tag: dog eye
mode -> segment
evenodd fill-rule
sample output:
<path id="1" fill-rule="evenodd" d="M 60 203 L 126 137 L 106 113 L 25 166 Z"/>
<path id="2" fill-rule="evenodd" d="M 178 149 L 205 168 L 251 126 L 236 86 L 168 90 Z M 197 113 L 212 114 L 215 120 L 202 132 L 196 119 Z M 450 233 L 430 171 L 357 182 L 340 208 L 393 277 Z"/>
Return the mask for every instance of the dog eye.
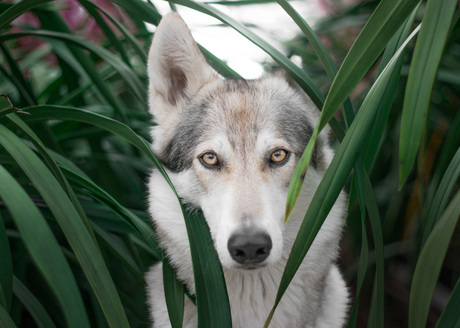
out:
<path id="1" fill-rule="evenodd" d="M 271 163 L 277 164 L 281 164 L 285 162 L 287 159 L 289 154 L 286 150 L 280 149 L 277 150 L 272 153 L 272 154 L 270 159 Z"/>
<path id="2" fill-rule="evenodd" d="M 200 161 L 206 166 L 212 166 L 214 167 L 218 165 L 219 164 L 219 160 L 216 154 L 215 154 L 211 152 L 208 152 L 200 156 Z"/>

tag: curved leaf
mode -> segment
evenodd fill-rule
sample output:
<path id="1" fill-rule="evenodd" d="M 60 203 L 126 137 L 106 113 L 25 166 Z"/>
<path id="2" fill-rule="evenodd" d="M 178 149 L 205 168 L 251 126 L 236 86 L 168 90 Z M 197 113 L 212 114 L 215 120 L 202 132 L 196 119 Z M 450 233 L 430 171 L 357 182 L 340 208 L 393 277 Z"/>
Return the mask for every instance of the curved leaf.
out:
<path id="1" fill-rule="evenodd" d="M 456 0 L 428 0 L 422 21 L 422 25 L 419 37 L 418 37 L 411 63 L 404 99 L 403 110 L 401 121 L 399 160 L 400 171 L 399 176 L 399 188 L 401 189 L 408 177 L 412 168 L 419 146 L 423 127 L 426 120 L 426 116 L 430 100 L 431 92 L 435 79 L 436 73 L 450 28 L 452 19 L 457 2 Z"/>
<path id="2" fill-rule="evenodd" d="M 0 327 L 5 328 L 16 328 L 16 326 L 6 310 L 0 304 Z"/>
<path id="3" fill-rule="evenodd" d="M 454 156 L 451 161 L 438 187 L 434 198 L 431 204 L 426 226 L 423 234 L 422 245 L 423 246 L 434 226 L 444 210 L 448 202 L 451 195 L 452 191 L 456 184 L 460 175 L 460 147 Z"/>
<path id="4" fill-rule="evenodd" d="M 82 268 L 96 296 L 108 322 L 110 327 L 129 327 L 127 319 L 117 292 L 103 259 L 86 228 L 79 217 L 74 207 L 56 179 L 41 161 L 20 139 L 4 126 L 0 125 L 0 143 L 15 160 L 30 179 L 48 205 L 59 224 L 77 257 Z"/>
<path id="5" fill-rule="evenodd" d="M 456 284 L 449 298 L 449 300 L 438 321 L 435 328 L 449 328 L 447 327 L 456 328 L 460 328 L 460 311 L 457 310 L 460 308 L 460 279 L 458 279 Z"/>
<path id="6" fill-rule="evenodd" d="M 0 165 L 0 196 L 3 200 L 8 208 L 22 238 L 24 244 L 39 270 L 43 275 L 49 286 L 56 296 L 67 321 L 68 327 L 90 327 L 82 299 L 71 270 L 60 249 L 60 247 L 45 220 L 32 201 L 22 188 L 4 168 Z M 5 136 L 1 125 L 0 128 L 0 143 L 4 144 Z"/>
<path id="7" fill-rule="evenodd" d="M 1 260 L 0 273 L 0 306 L 2 306 L 6 309 L 10 309 L 12 294 L 12 284 L 13 272 L 11 252 L 7 235 L 3 219 L 0 213 L 0 256 Z"/>
<path id="8" fill-rule="evenodd" d="M 6 26 L 10 23 L 15 19 L 24 13 L 36 7 L 51 1 L 53 0 L 24 0 L 19 2 L 18 2 L 9 8 L 0 15 L 0 30 Z"/>
<path id="9" fill-rule="evenodd" d="M 14 277 L 14 292 L 16 296 L 21 302 L 33 318 L 35 322 L 39 328 L 56 328 L 56 326 L 51 318 L 42 305 L 38 300 L 26 286 L 16 277 Z"/>
<path id="10" fill-rule="evenodd" d="M 321 131 L 334 115 L 336 111 L 364 76 L 377 59 L 388 43 L 404 21 L 406 20 L 420 0 L 382 0 L 364 27 L 349 51 L 336 76 L 333 82 L 323 107 L 324 116 L 321 121 L 320 126 Z"/>
<path id="11" fill-rule="evenodd" d="M 289 187 L 285 219 L 286 220 L 294 206 L 303 183 L 303 179 L 308 169 L 311 159 L 317 135 L 326 125 L 332 119 L 340 105 L 346 100 L 349 94 L 358 83 L 378 57 L 399 27 L 416 6 L 419 0 L 383 0 L 377 8 L 363 29 L 348 53 L 333 82 L 328 95 L 324 103 L 319 120 L 311 138 L 302 157 L 297 166 Z M 345 113 L 348 121 L 351 122 L 352 118 L 352 114 L 348 109 Z M 393 84 L 395 89 L 397 84 Z"/>
<path id="12" fill-rule="evenodd" d="M 409 328 L 425 327 L 432 298 L 446 252 L 460 216 L 460 192 L 457 192 L 433 229 L 420 253 L 416 266 L 412 281 L 409 306 Z"/>
<path id="13" fill-rule="evenodd" d="M 38 30 L 36 31 L 32 31 L 17 33 L 11 33 L 4 35 L 0 35 L 0 42 L 12 39 L 31 35 L 57 39 L 75 45 L 77 45 L 94 53 L 97 55 L 113 67 L 123 78 L 130 87 L 133 92 L 138 98 L 143 103 L 145 96 L 140 90 L 144 90 L 145 88 L 142 82 L 126 64 L 116 56 L 109 51 L 99 46 L 73 34 L 44 30 Z"/>

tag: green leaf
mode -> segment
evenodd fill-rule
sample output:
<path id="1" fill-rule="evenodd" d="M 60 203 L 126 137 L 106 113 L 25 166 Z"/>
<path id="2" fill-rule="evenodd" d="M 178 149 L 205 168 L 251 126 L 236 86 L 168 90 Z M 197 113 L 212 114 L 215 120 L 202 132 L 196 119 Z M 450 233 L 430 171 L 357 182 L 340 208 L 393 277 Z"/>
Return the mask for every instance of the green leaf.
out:
<path id="1" fill-rule="evenodd" d="M 139 0 L 114 0 L 113 2 L 124 8 L 131 16 L 154 25 L 157 26 L 161 19 L 161 16 L 154 6 L 150 3 Z"/>
<path id="2" fill-rule="evenodd" d="M 13 271 L 12 262 L 11 251 L 3 219 L 0 213 L 0 257 L 1 261 L 0 272 L 0 306 L 2 306 L 6 309 L 10 309 L 11 304 L 12 292 L 12 285 Z"/>
<path id="3" fill-rule="evenodd" d="M 460 279 L 457 279 L 457 282 L 449 298 L 449 300 L 438 321 L 435 328 L 460 328 L 460 311 L 458 311 L 460 307 Z"/>
<path id="4" fill-rule="evenodd" d="M 358 197 L 359 204 L 361 217 L 361 236 L 362 240 L 361 245 L 361 249 L 357 279 L 356 297 L 352 307 L 348 324 L 348 328 L 356 327 L 361 291 L 364 281 L 365 275 L 367 270 L 369 254 L 369 248 L 367 236 L 366 225 L 366 210 L 365 197 L 361 197 L 361 195 L 365 195 L 365 186 L 362 182 L 356 185 L 360 197 Z M 362 157 L 358 158 L 358 162 L 355 166 L 355 173 L 356 171 L 356 165 L 362 166 Z M 356 176 L 354 176 L 354 181 L 356 180 Z"/>
<path id="5" fill-rule="evenodd" d="M 168 312 L 172 328 L 183 328 L 184 304 L 184 285 L 178 282 L 176 276 L 175 272 L 170 265 L 167 259 L 162 263 L 163 274 L 163 278 L 164 290 Z"/>
<path id="6" fill-rule="evenodd" d="M 26 286 L 16 277 L 14 277 L 14 291 L 15 295 L 21 302 L 30 314 L 34 320 L 35 324 L 40 328 L 56 328 L 56 326 L 44 307 Z"/>
<path id="7" fill-rule="evenodd" d="M 423 246 L 431 232 L 434 226 L 444 210 L 450 198 L 452 191 L 456 185 L 457 182 L 460 175 L 460 148 L 459 148 L 452 159 L 438 187 L 434 198 L 431 204 L 430 210 L 428 216 L 427 223 L 423 234 L 422 245 Z"/>
<path id="8" fill-rule="evenodd" d="M 15 160 L 21 168 L 26 174 L 40 193 L 58 222 L 77 257 L 82 268 L 96 296 L 108 322 L 110 327 L 129 327 L 127 319 L 114 284 L 106 267 L 102 257 L 92 239 L 88 231 L 82 222 L 74 207 L 56 179 L 40 160 L 19 138 L 6 128 L 0 125 L 0 143 Z"/>
<path id="9" fill-rule="evenodd" d="M 72 189 L 63 175 L 57 164 L 54 160 L 49 154 L 46 148 L 36 134 L 15 114 L 9 114 L 8 119 L 18 128 L 31 140 L 43 158 L 48 167 L 53 174 L 56 178 L 63 189 L 69 197 L 76 209 L 81 219 L 90 233 L 97 246 L 97 242 L 91 227 L 89 221 L 80 204 L 78 199 Z"/>
<path id="10" fill-rule="evenodd" d="M 15 19 L 24 13 L 36 7 L 51 1 L 53 0 L 24 0 L 19 2 L 18 2 L 9 8 L 0 15 L 0 30 L 5 27 Z"/>
<path id="11" fill-rule="evenodd" d="M 145 98 L 145 94 L 139 90 L 145 90 L 144 85 L 136 75 L 133 70 L 128 67 L 125 63 L 112 53 L 104 48 L 75 35 L 67 33 L 57 32 L 45 30 L 38 30 L 36 31 L 32 31 L 17 33 L 11 33 L 0 36 L 0 42 L 5 40 L 17 38 L 30 35 L 56 39 L 74 45 L 78 46 L 93 52 L 109 64 L 117 71 L 137 97 L 139 101 L 143 102 Z"/>
<path id="12" fill-rule="evenodd" d="M 383 0 L 377 8 L 363 29 L 348 53 L 333 82 L 328 95 L 322 107 L 321 115 L 302 157 L 297 166 L 290 183 L 286 205 L 286 210 L 285 219 L 286 221 L 295 204 L 303 183 L 303 179 L 308 169 L 311 159 L 317 135 L 333 117 L 338 108 L 347 98 L 349 94 L 358 83 L 375 61 L 395 32 L 417 4 L 420 0 Z M 352 114 L 349 110 L 345 112 L 347 120 L 351 122 Z"/>
<path id="13" fill-rule="evenodd" d="M 368 322 L 368 327 L 383 328 L 384 326 L 384 257 L 383 240 L 380 216 L 379 213 L 375 196 L 371 183 L 365 171 L 363 166 L 361 166 L 358 175 L 358 184 L 365 184 L 365 191 L 366 205 L 369 215 L 369 219 L 371 226 L 372 233 L 374 241 L 376 261 L 376 267 L 375 278 L 373 284 L 373 289 Z M 361 179 L 365 181 L 359 181 Z"/>
<path id="14" fill-rule="evenodd" d="M 90 195 L 113 210 L 125 220 L 133 229 L 133 231 L 138 231 L 148 243 L 156 258 L 160 259 L 162 258 L 161 251 L 152 229 L 149 225 L 129 210 L 123 206 L 105 191 L 89 179 L 79 174 L 69 167 L 64 167 L 63 169 L 64 173 L 71 183 L 89 191 Z"/>
<path id="15" fill-rule="evenodd" d="M 16 326 L 8 313 L 3 306 L 0 305 L 0 327 L 5 328 L 16 328 Z"/>
<path id="16" fill-rule="evenodd" d="M 3 182 L 0 185 L 0 196 L 5 203 L 21 235 L 22 240 L 38 269 L 43 275 L 49 286 L 56 296 L 67 321 L 68 327 L 90 327 L 89 323 L 81 296 L 70 268 L 61 251 L 60 247 L 45 220 L 32 201 L 22 188 L 4 168 L 0 165 L 0 180 Z M 2 126 L 0 126 L 0 144 L 5 145 L 4 141 L 9 139 L 7 130 Z M 13 146 L 22 146 L 13 141 L 10 146 L 5 146 L 6 149 Z"/>
<path id="17" fill-rule="evenodd" d="M 322 111 L 324 114 L 320 124 L 321 131 L 334 115 L 337 110 L 375 62 L 395 33 L 411 13 L 420 0 L 382 0 L 364 27 L 349 51 L 334 80 L 325 101 Z"/>
<path id="18" fill-rule="evenodd" d="M 379 148 L 380 142 L 386 126 L 397 88 L 401 73 L 401 68 L 404 58 L 404 52 L 400 57 L 388 82 L 385 93 L 382 97 L 370 134 L 363 151 L 363 165 L 368 172 Z M 412 31 L 414 20 L 419 6 L 417 6 L 389 43 L 382 57 L 379 69 L 380 74 L 399 48 L 405 41 Z M 349 212 L 356 199 L 356 195 L 355 180 L 353 180 L 349 195 Z"/>
<path id="19" fill-rule="evenodd" d="M 217 253 L 214 247 L 209 247 L 209 245 L 213 245 L 208 226 L 202 212 L 197 213 L 195 211 L 193 214 L 189 213 L 185 217 L 192 257 L 195 283 L 196 299 L 196 303 L 198 315 L 198 327 L 206 327 L 210 328 L 217 327 L 221 328 L 232 327 L 231 315 L 225 280 Z"/>
<path id="20" fill-rule="evenodd" d="M 435 226 L 422 249 L 416 265 L 412 281 L 409 306 L 409 328 L 425 327 L 431 302 L 432 297 L 449 243 L 455 230 L 455 227 L 460 216 L 460 192 L 457 192 Z"/>
<path id="21" fill-rule="evenodd" d="M 399 190 L 404 185 L 410 173 L 419 147 L 422 130 L 426 120 L 427 111 L 429 106 L 432 88 L 435 80 L 436 74 L 446 41 L 457 2 L 456 0 L 428 0 L 422 21 L 422 25 L 419 37 L 418 37 L 411 63 L 404 99 L 403 111 L 401 121 L 401 126 L 399 152 L 399 164 L 400 168 L 399 177 Z"/>
<path id="22" fill-rule="evenodd" d="M 126 38 L 126 39 L 136 52 L 139 56 L 142 62 L 145 63 L 147 62 L 147 55 L 143 48 L 141 47 L 136 39 L 127 28 L 114 18 L 106 11 L 102 8 L 96 4 L 85 0 L 80 2 L 84 2 L 90 6 L 92 6 L 101 12 L 109 19 L 111 23 L 115 25 Z"/>

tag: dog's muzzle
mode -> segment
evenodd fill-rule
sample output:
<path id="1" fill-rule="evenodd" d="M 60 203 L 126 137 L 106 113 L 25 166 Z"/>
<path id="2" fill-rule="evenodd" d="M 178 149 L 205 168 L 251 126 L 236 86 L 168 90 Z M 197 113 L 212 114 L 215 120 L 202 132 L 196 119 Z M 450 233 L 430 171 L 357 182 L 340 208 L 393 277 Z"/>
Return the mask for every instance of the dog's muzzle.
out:
<path id="1" fill-rule="evenodd" d="M 262 262 L 268 257 L 272 248 L 272 241 L 269 235 L 265 232 L 252 229 L 246 229 L 234 233 L 228 240 L 227 248 L 231 256 L 237 263 L 241 264 L 244 269 L 254 269 L 261 266 Z"/>

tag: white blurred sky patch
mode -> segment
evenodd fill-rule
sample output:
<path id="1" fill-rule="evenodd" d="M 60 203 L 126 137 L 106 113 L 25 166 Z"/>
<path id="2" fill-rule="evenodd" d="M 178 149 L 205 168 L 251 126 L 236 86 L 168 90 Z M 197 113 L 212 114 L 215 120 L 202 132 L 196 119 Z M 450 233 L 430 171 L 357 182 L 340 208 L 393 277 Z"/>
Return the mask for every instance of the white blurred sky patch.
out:
<path id="1" fill-rule="evenodd" d="M 178 12 L 185 20 L 197 42 L 219 58 L 226 61 L 228 65 L 246 79 L 259 78 L 264 72 L 260 62 L 271 61 L 270 57 L 258 47 L 230 27 L 223 27 L 220 21 L 209 16 L 181 6 L 177 6 Z M 275 46 L 283 53 L 282 41 L 286 41 L 298 34 L 300 30 L 292 20 L 277 3 L 261 4 L 242 6 L 212 5 L 243 24 L 253 26 L 251 30 Z M 289 2 L 304 18 L 312 26 L 325 12 L 319 4 L 319 0 L 298 0 Z M 168 1 L 152 1 L 162 15 L 171 11 Z"/>

